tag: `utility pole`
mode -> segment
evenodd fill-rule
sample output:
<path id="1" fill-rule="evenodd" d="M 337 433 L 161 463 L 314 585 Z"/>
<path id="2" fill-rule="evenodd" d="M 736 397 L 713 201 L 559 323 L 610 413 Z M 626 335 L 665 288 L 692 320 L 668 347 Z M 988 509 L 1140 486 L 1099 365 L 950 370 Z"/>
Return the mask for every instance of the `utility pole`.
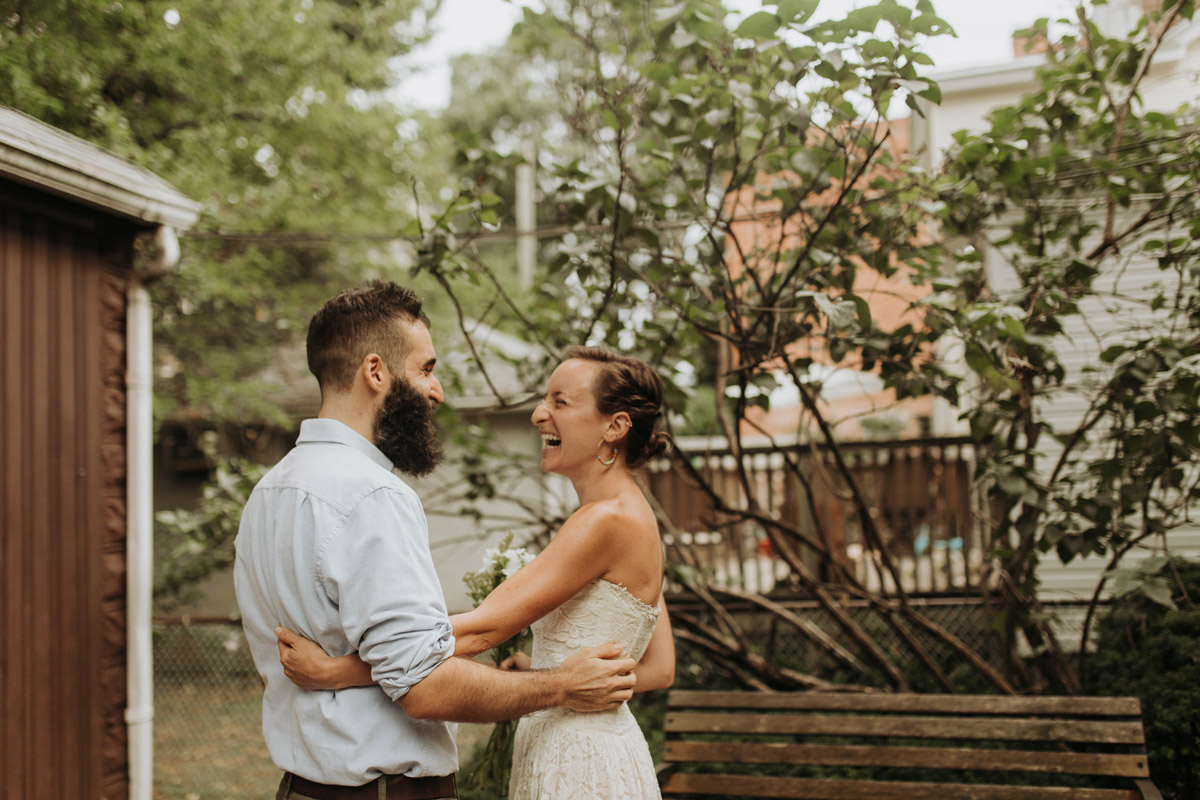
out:
<path id="1" fill-rule="evenodd" d="M 536 263 L 537 247 L 536 225 L 535 148 L 528 144 L 524 149 L 524 161 L 516 166 L 515 177 L 515 209 L 517 237 L 516 252 L 518 282 L 522 290 L 532 289 Z"/>

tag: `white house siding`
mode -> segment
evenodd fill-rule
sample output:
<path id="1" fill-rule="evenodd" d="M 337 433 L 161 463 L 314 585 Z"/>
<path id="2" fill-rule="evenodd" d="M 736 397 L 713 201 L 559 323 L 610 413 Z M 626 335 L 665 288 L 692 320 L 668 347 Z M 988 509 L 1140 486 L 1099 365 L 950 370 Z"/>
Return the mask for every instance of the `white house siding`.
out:
<path id="1" fill-rule="evenodd" d="M 1085 372 L 1086 367 L 1100 367 L 1100 353 L 1108 346 L 1152 333 L 1166 324 L 1167 312 L 1152 313 L 1136 299 L 1148 299 L 1156 293 L 1155 284 L 1166 281 L 1169 286 L 1174 275 L 1161 272 L 1151 259 L 1133 254 L 1099 278 L 1096 285 L 1103 291 L 1130 299 L 1090 298 L 1081 305 L 1081 314 L 1063 319 L 1064 334 L 1056 344 L 1070 383 L 1044 400 L 1041 409 L 1044 418 L 1058 432 L 1069 432 L 1078 426 L 1087 410 L 1086 385 L 1103 378 Z M 1052 553 L 1045 557 L 1039 570 L 1043 596 L 1048 599 L 1090 598 L 1107 559 L 1098 557 L 1077 559 L 1064 566 Z M 1016 289 L 1014 273 L 1004 263 L 1000 254 L 993 251 L 987 254 L 988 279 L 1000 296 Z M 1167 543 L 1171 552 L 1191 558 L 1200 558 L 1200 528 L 1174 530 Z M 1043 438 L 1042 468 L 1048 474 L 1062 451 L 1053 439 Z M 1125 566 L 1152 554 L 1151 547 L 1162 547 L 1162 541 L 1147 542 L 1148 548 L 1130 554 Z"/>
<path id="2" fill-rule="evenodd" d="M 926 163 L 934 168 L 953 144 L 953 132 L 964 129 L 974 133 L 986 130 L 988 112 L 1016 102 L 1023 94 L 1037 88 L 1033 74 L 1044 58 L 1027 55 L 1008 64 L 964 70 L 938 76 L 944 97 L 941 106 L 927 108 L 925 121 L 913 123 L 914 149 L 924 148 Z M 1144 304 L 1107 299 L 1090 299 L 1083 304 L 1081 316 L 1064 319 L 1064 335 L 1058 349 L 1068 375 L 1077 383 L 1047 399 L 1041 411 L 1056 430 L 1070 430 L 1078 424 L 1087 408 L 1084 395 L 1074 390 L 1085 377 L 1083 367 L 1099 364 L 1099 354 L 1110 344 L 1128 340 L 1136 331 L 1148 332 L 1164 320 L 1148 314 Z M 1139 93 L 1145 108 L 1171 113 L 1184 104 L 1195 104 L 1200 94 L 1200 24 L 1181 24 L 1169 35 Z M 1045 600 L 1090 599 L 1107 559 L 1095 556 L 1062 564 L 1053 554 L 1046 555 L 1039 570 Z M 1154 284 L 1173 277 L 1159 271 L 1154 261 L 1134 255 L 1117 264 L 1097 281 L 1102 290 L 1135 298 L 1152 297 Z M 1016 277 L 999 252 L 990 251 L 984 259 L 990 282 L 1000 295 L 1015 288 Z M 1200 528 L 1190 527 L 1172 532 L 1168 545 L 1172 553 L 1200 559 Z M 1127 29 L 1137 15 L 1115 3 L 1103 10 L 1099 24 L 1110 33 Z M 961 433 L 954 409 L 945 409 L 934 418 L 937 433 Z M 1049 441 L 1041 461 L 1048 471 L 1059 454 Z M 1135 254 L 1136 245 L 1125 247 L 1125 254 Z"/>

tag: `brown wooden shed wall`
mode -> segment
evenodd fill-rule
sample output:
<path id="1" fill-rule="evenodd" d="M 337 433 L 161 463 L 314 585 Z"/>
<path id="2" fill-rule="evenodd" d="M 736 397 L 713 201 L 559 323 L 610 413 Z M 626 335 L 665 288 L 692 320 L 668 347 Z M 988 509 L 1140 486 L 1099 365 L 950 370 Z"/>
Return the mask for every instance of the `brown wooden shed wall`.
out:
<path id="1" fill-rule="evenodd" d="M 125 623 L 125 310 L 134 230 L 127 224 L 12 183 L 0 181 L 0 570 L 0 781 L 5 797 L 37 798 L 127 798 Z"/>

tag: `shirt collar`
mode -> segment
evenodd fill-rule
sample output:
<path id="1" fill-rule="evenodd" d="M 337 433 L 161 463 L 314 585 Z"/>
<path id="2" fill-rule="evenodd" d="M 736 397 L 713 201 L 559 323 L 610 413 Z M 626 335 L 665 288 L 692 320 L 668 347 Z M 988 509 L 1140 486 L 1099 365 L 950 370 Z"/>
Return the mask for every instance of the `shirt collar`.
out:
<path id="1" fill-rule="evenodd" d="M 389 472 L 393 470 L 394 464 L 375 445 L 345 424 L 332 418 L 315 418 L 302 421 L 296 445 L 311 443 L 332 443 L 346 445 L 358 451 Z"/>

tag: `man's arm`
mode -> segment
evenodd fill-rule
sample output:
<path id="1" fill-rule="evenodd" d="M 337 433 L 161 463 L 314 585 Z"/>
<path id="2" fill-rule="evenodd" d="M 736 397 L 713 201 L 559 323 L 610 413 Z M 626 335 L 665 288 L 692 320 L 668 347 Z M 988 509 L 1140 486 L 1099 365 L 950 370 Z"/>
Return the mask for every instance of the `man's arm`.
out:
<path id="1" fill-rule="evenodd" d="M 434 719 L 461 722 L 490 722 L 517 717 L 550 707 L 563 706 L 579 711 L 596 711 L 614 708 L 631 698 L 636 678 L 630 673 L 636 663 L 630 658 L 619 658 L 620 645 L 608 644 L 580 650 L 554 671 L 508 672 L 462 658 L 447 659 L 396 701 L 414 719 Z"/>
<path id="2" fill-rule="evenodd" d="M 318 544 L 318 578 L 337 610 L 344 641 L 342 652 L 356 651 L 370 667 L 371 678 L 395 702 L 453 654 L 454 640 L 429 548 L 426 522 L 418 500 L 408 492 L 382 486 L 358 500 L 350 514 Z"/>
<path id="3" fill-rule="evenodd" d="M 433 718 L 461 721 L 489 721 L 517 716 L 552 705 L 565 705 L 583 711 L 608 709 L 629 697 L 624 692 L 626 680 L 608 680 L 629 668 L 632 659 L 612 660 L 619 652 L 619 644 L 610 644 L 581 651 L 557 670 L 524 674 L 536 676 L 532 681 L 520 681 L 514 684 L 489 674 L 490 667 L 480 674 L 476 668 L 484 666 L 460 657 L 452 660 L 474 665 L 466 668 L 441 665 L 400 699 L 402 707 L 409 711 L 408 702 L 413 702 L 413 710 L 420 714 L 429 702 L 443 704 L 447 698 L 435 692 L 452 692 L 455 699 L 469 692 L 486 695 L 478 704 L 470 707 L 472 712 L 499 699 L 499 704 L 486 720 L 468 719 L 431 714 Z M 286 677 L 302 689 L 315 691 L 332 690 L 374 685 L 369 666 L 354 654 L 338 658 L 330 657 L 315 643 L 281 627 L 276 629 L 280 658 Z M 636 680 L 640 691 L 644 680 L 642 674 L 644 659 L 637 666 Z M 478 686 L 456 686 L 462 680 L 483 682 Z M 406 701 L 414 692 L 418 693 L 415 701 Z M 585 666 L 588 660 L 593 662 L 590 670 Z M 574 659 L 583 659 L 583 664 L 576 664 Z M 505 709 L 522 709 L 510 713 Z M 426 683 L 436 677 L 435 684 Z"/>
<path id="4" fill-rule="evenodd" d="M 646 650 L 634 670 L 635 682 L 634 693 L 668 688 L 673 685 L 675 676 L 675 650 L 669 617 L 664 597 L 660 596 L 659 602 L 660 614 L 655 630 Z M 503 661 L 499 666 L 500 670 L 519 671 L 529 671 L 531 658 L 525 653 L 518 651 Z"/>

